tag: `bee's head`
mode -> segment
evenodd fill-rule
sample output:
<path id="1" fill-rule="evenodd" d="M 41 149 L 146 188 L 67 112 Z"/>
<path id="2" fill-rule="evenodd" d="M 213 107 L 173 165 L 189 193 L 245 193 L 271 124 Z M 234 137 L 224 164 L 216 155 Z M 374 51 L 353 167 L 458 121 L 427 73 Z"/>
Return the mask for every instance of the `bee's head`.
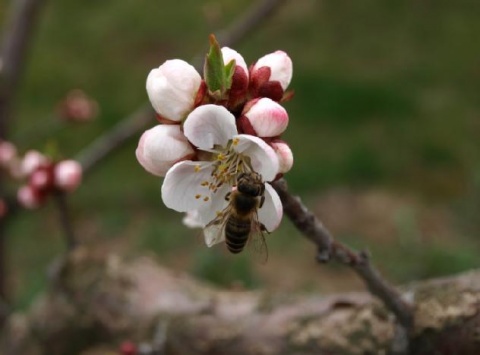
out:
<path id="1" fill-rule="evenodd" d="M 250 173 L 243 173 L 238 176 L 237 181 L 237 190 L 242 193 L 255 197 L 263 195 L 264 191 L 264 184 L 260 175 L 254 171 Z"/>

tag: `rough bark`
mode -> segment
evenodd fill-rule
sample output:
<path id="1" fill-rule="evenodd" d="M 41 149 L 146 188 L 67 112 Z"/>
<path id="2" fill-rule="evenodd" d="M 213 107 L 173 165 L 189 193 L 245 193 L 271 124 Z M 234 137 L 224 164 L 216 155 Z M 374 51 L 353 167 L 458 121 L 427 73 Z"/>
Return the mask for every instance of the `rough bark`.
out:
<path id="1" fill-rule="evenodd" d="M 138 344 L 147 344 L 159 354 L 368 354 L 395 353 L 395 347 L 402 348 L 401 342 L 410 341 L 410 354 L 477 354 L 480 347 L 480 271 L 476 270 L 449 278 L 419 282 L 402 288 L 403 295 L 413 301 L 415 324 L 411 335 L 402 334 L 394 316 L 376 299 L 367 293 L 355 293 L 327 296 L 311 295 L 271 294 L 255 291 L 233 290 L 220 290 L 185 275 L 176 273 L 159 266 L 152 258 L 143 257 L 126 261 L 114 255 L 80 248 L 58 262 L 51 273 L 51 288 L 37 299 L 28 313 L 11 315 L 0 344 L 1 354 L 51 355 L 62 354 L 118 354 L 119 344 L 128 339 Z"/>

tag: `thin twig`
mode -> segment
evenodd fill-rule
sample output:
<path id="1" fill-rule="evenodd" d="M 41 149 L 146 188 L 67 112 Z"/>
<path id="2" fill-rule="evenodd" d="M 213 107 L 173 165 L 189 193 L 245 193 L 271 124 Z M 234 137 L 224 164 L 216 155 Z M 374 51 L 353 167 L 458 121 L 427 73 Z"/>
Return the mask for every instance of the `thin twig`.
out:
<path id="1" fill-rule="evenodd" d="M 75 159 L 82 165 L 84 175 L 90 172 L 96 165 L 119 147 L 144 129 L 150 123 L 154 122 L 154 112 L 150 105 L 145 104 L 132 114 L 121 121 L 117 125 L 95 140 L 78 154 Z"/>
<path id="2" fill-rule="evenodd" d="M 91 171 L 100 161 L 125 143 L 131 138 L 135 137 L 150 124 L 154 122 L 154 112 L 150 104 L 144 104 L 125 118 L 119 123 L 97 139 L 78 154 L 76 158 L 82 165 L 85 175 Z M 225 30 L 218 31 L 219 43 L 223 46 L 232 46 L 242 40 L 257 27 L 265 22 L 266 19 L 274 13 L 285 0 L 265 0 L 251 6 L 239 20 Z M 195 67 L 200 71 L 204 54 L 194 56 L 193 62 Z"/>
<path id="3" fill-rule="evenodd" d="M 412 308 L 407 302 L 403 300 L 399 292 L 382 277 L 379 272 L 371 263 L 368 253 L 363 251 L 359 252 L 354 251 L 344 244 L 334 240 L 331 235 L 318 219 L 307 208 L 301 201 L 299 197 L 294 196 L 289 193 L 286 181 L 282 178 L 272 184 L 275 189 L 278 193 L 282 202 L 285 214 L 289 217 L 297 228 L 319 248 L 319 260 L 324 261 L 328 260 L 328 256 L 327 251 L 330 250 L 330 257 L 338 261 L 351 267 L 365 283 L 370 292 L 381 300 L 390 311 L 395 314 L 400 324 L 407 329 L 411 329 L 413 322 L 413 313 Z"/>
<path id="4" fill-rule="evenodd" d="M 241 39 L 246 38 L 247 34 L 250 33 L 263 23 L 267 17 L 271 16 L 280 6 L 286 0 L 267 0 L 255 3 L 249 8 L 245 14 L 235 22 L 226 30 L 218 32 L 217 39 L 219 43 L 225 46 L 230 46 L 240 41 Z"/>
<path id="5" fill-rule="evenodd" d="M 72 251 L 77 245 L 77 241 L 74 234 L 74 230 L 72 225 L 69 208 L 65 192 L 61 191 L 55 191 L 53 195 L 58 210 L 59 216 L 59 221 L 63 231 L 66 244 L 68 251 Z"/>

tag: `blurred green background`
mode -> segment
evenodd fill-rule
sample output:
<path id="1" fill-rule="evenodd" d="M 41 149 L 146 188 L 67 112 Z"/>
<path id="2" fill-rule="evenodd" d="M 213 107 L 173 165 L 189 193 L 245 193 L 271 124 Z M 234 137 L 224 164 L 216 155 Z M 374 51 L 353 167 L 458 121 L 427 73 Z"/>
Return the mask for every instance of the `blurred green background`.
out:
<path id="1" fill-rule="evenodd" d="M 287 51 L 294 62 L 294 76 L 290 88 L 295 90 L 295 98 L 286 105 L 291 120 L 286 136 L 295 154 L 295 167 L 286 175 L 292 191 L 299 194 L 339 239 L 359 248 L 369 248 L 377 265 L 393 281 L 402 282 L 461 271 L 479 266 L 480 154 L 480 45 L 480 3 L 472 1 L 388 1 L 301 0 L 287 1 L 278 13 L 236 47 L 249 64 L 265 54 L 280 49 Z M 179 7 L 177 1 L 55 0 L 47 4 L 34 38 L 16 107 L 11 137 L 22 149 L 43 148 L 53 140 L 66 158 L 75 154 L 146 101 L 145 80 L 149 70 L 170 58 L 192 59 L 193 55 L 207 51 L 208 35 L 235 20 L 253 1 L 237 0 L 211 1 L 184 0 Z M 157 257 L 162 264 L 224 286 L 264 287 L 285 292 L 314 290 L 324 292 L 361 288 L 361 284 L 349 271 L 338 265 L 316 266 L 313 247 L 285 219 L 279 229 L 268 238 L 270 257 L 266 266 L 253 265 L 247 255 L 236 257 L 225 254 L 222 247 L 207 250 L 199 239 L 200 232 L 189 230 L 181 224 L 182 215 L 166 209 L 160 200 L 160 180 L 146 173 L 135 160 L 136 141 L 131 141 L 98 167 L 70 199 L 77 233 L 85 243 L 96 244 L 130 256 L 146 253 Z M 8 230 L 10 285 L 18 307 L 24 307 L 46 283 L 45 269 L 64 248 L 55 210 L 51 203 L 39 211 L 22 213 Z M 80 88 L 97 101 L 101 110 L 98 120 L 84 125 L 62 126 L 55 130 L 55 107 L 70 89 Z M 0 5 L 2 15 L 10 3 Z"/>

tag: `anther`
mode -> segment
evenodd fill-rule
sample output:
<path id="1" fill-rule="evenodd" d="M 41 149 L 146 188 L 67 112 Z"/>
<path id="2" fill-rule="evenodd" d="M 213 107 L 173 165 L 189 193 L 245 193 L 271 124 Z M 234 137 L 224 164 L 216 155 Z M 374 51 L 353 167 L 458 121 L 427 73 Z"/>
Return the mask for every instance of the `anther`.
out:
<path id="1" fill-rule="evenodd" d="M 202 195 L 201 194 L 198 194 L 194 196 L 196 197 L 194 198 L 199 199 Z"/>
<path id="2" fill-rule="evenodd" d="M 200 165 L 195 165 L 194 170 L 195 172 L 199 172 L 201 169 Z"/>

